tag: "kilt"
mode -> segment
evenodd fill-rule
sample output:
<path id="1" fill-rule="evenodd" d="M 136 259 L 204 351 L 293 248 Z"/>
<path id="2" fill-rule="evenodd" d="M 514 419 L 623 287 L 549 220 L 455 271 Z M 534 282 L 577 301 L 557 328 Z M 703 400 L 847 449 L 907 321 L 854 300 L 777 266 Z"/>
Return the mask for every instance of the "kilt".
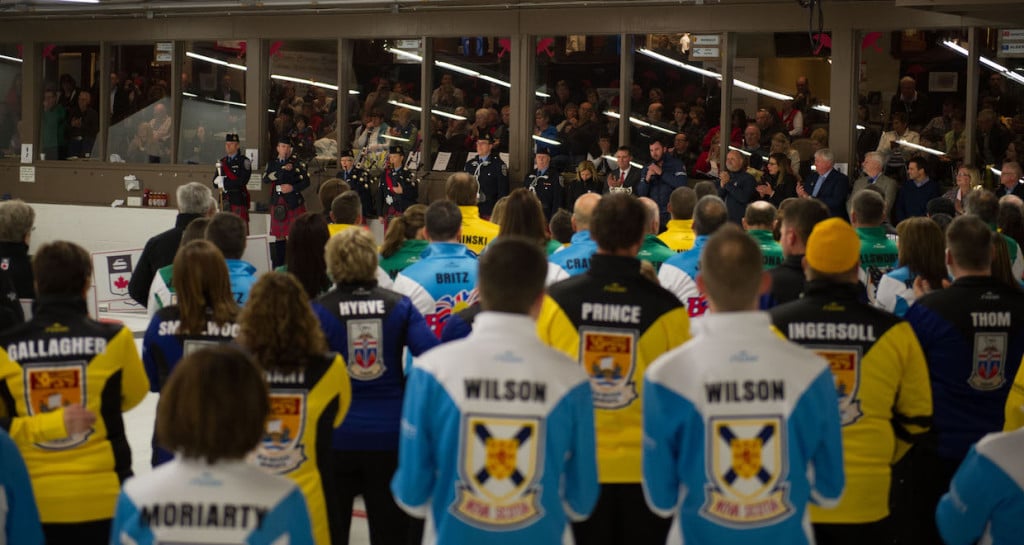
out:
<path id="1" fill-rule="evenodd" d="M 248 225 L 249 219 L 249 211 L 248 206 L 231 204 L 225 201 L 225 211 L 240 216 Z"/>
<path id="2" fill-rule="evenodd" d="M 283 220 L 278 220 L 271 214 L 270 230 L 269 234 L 280 240 L 286 239 L 289 234 L 292 224 L 296 218 L 307 211 L 304 204 L 293 209 L 289 209 L 286 216 Z"/>

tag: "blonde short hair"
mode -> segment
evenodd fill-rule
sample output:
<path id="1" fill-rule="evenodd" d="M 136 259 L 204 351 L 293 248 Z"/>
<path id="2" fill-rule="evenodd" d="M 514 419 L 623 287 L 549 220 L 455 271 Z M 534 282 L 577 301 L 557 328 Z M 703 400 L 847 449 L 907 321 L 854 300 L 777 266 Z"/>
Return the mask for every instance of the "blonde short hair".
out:
<path id="1" fill-rule="evenodd" d="M 24 242 L 25 238 L 30 232 L 34 224 L 35 214 L 33 208 L 21 200 L 15 199 L 0 202 L 0 242 Z"/>
<path id="2" fill-rule="evenodd" d="M 335 283 L 362 283 L 375 279 L 378 262 L 377 247 L 372 237 L 365 229 L 354 227 L 345 230 L 330 238 L 326 246 L 325 256 L 328 272 Z"/>

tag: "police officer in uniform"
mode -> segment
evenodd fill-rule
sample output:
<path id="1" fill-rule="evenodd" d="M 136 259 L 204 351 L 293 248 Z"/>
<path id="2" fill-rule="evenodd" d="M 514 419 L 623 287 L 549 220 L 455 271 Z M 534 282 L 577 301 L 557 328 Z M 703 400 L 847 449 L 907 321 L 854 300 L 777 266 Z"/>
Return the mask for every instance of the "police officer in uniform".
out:
<path id="1" fill-rule="evenodd" d="M 249 217 L 250 196 L 246 187 L 251 174 L 251 160 L 240 152 L 240 140 L 238 134 L 228 133 L 225 139 L 225 149 L 226 155 L 219 160 L 217 175 L 214 179 L 214 185 L 222 190 L 222 209 L 240 216 L 245 220 L 248 227 Z"/>
<path id="2" fill-rule="evenodd" d="M 535 170 L 527 176 L 523 184 L 540 199 L 546 220 L 548 223 L 556 211 L 563 206 L 563 189 L 558 172 L 550 169 L 551 156 L 546 148 L 539 148 L 535 157 Z"/>
<path id="3" fill-rule="evenodd" d="M 386 227 L 391 218 L 402 215 L 406 208 L 416 203 L 418 198 L 418 181 L 413 172 L 404 168 L 404 152 L 401 146 L 390 146 L 387 166 L 381 174 L 378 190 L 378 196 L 377 205 Z"/>
<path id="4" fill-rule="evenodd" d="M 371 182 L 372 177 L 369 172 L 355 164 L 353 151 L 347 150 L 341 152 L 339 160 L 341 168 L 335 177 L 346 182 L 350 188 L 358 193 L 362 206 L 362 213 L 364 218 L 369 219 L 377 217 L 377 208 L 374 203 L 373 191 Z"/>
<path id="5" fill-rule="evenodd" d="M 479 208 L 481 217 L 488 218 L 492 215 L 493 208 L 498 199 L 509 194 L 508 168 L 497 152 L 492 151 L 495 140 L 493 135 L 489 133 L 483 133 L 476 142 L 477 156 L 467 162 L 464 170 L 476 177 L 479 184 L 480 199 Z"/>
<path id="6" fill-rule="evenodd" d="M 270 205 L 271 217 L 270 234 L 278 239 L 272 244 L 273 249 L 272 253 L 273 265 L 276 267 L 284 264 L 286 241 L 292 224 L 297 217 L 306 211 L 302 191 L 310 187 L 310 180 L 305 164 L 294 155 L 291 139 L 285 136 L 278 139 L 277 154 L 268 164 L 263 180 L 263 184 L 270 184 Z"/>

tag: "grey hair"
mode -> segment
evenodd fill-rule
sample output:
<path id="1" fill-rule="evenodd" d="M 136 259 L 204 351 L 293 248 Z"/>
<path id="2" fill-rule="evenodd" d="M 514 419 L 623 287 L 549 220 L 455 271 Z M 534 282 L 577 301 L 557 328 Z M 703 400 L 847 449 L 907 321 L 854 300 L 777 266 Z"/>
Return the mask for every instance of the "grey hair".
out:
<path id="1" fill-rule="evenodd" d="M 885 162 L 881 154 L 877 151 L 873 151 L 865 154 L 865 159 L 871 160 L 877 162 L 879 166 L 883 166 L 884 168 Z"/>
<path id="2" fill-rule="evenodd" d="M 823 148 L 816 151 L 814 155 L 815 158 L 821 159 L 826 161 L 830 164 L 835 164 L 835 156 L 833 152 L 828 148 Z"/>
<path id="3" fill-rule="evenodd" d="M 17 199 L 0 202 L 0 242 L 24 242 L 25 238 L 30 232 L 34 224 L 35 216 L 34 209 L 23 201 Z"/>
<path id="4" fill-rule="evenodd" d="M 212 198 L 212 192 L 210 188 L 203 184 L 198 182 L 191 182 L 177 188 L 176 195 L 179 212 L 187 214 L 207 214 L 210 209 L 210 205 Z"/>

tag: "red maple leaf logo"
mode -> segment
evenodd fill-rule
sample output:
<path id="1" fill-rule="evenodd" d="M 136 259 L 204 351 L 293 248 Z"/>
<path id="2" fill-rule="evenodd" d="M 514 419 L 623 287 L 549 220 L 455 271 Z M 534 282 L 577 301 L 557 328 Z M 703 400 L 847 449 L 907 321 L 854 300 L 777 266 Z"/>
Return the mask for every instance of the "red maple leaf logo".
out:
<path id="1" fill-rule="evenodd" d="M 127 287 L 129 283 L 130 282 L 123 277 L 124 276 L 119 276 L 114 282 L 115 287 L 119 289 L 123 289 Z"/>

